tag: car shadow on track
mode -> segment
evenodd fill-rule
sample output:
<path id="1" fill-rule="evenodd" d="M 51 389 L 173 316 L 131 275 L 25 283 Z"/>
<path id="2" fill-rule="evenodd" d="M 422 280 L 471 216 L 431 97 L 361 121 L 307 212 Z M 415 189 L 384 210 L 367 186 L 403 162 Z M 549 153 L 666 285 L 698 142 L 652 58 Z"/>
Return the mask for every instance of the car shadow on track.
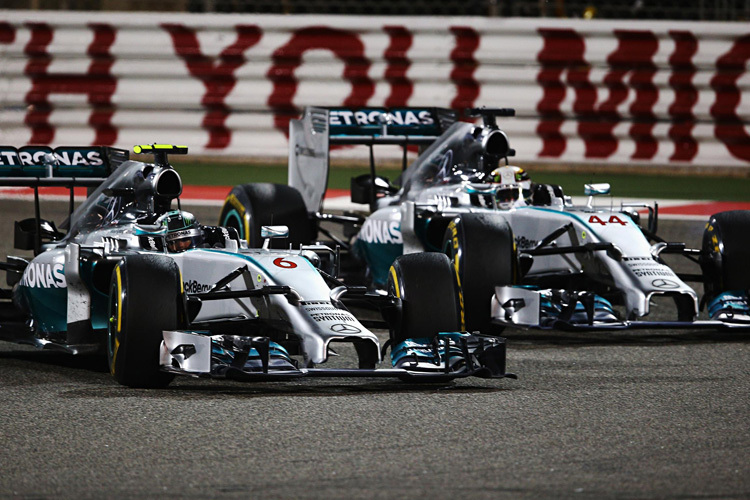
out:
<path id="1" fill-rule="evenodd" d="M 0 351 L 3 378 L 13 385 L 61 384 L 60 396 L 71 398 L 154 398 L 158 399 L 227 398 L 309 396 L 323 397 L 405 393 L 433 394 L 446 393 L 455 394 L 490 393 L 512 390 L 513 386 L 502 380 L 470 379 L 438 383 L 411 383 L 388 379 L 348 378 L 299 378 L 286 381 L 242 382 L 177 377 L 167 389 L 134 389 L 118 385 L 109 375 L 105 357 L 96 355 L 76 356 L 56 352 L 29 350 Z M 72 382 L 85 382 L 85 386 L 72 390 L 65 387 Z"/>
<path id="2" fill-rule="evenodd" d="M 224 382 L 208 381 L 204 384 L 196 384 L 189 382 L 177 382 L 165 389 L 132 389 L 114 384 L 100 387 L 90 387 L 65 391 L 63 397 L 74 398 L 116 398 L 185 399 L 239 399 L 265 397 L 339 397 L 344 396 L 408 394 L 467 394 L 494 393 L 512 390 L 507 386 L 474 386 L 458 385 L 454 383 L 438 385 L 434 384 L 376 383 L 364 383 L 359 379 L 351 383 L 322 384 L 306 381 L 303 386 L 299 382 L 293 383 L 278 382 L 268 383 L 255 383 L 232 385 Z"/>
<path id="3" fill-rule="evenodd" d="M 17 360 L 27 362 L 41 366 L 56 366 L 56 367 L 77 369 L 103 373 L 108 373 L 108 368 L 106 358 L 103 354 L 97 354 L 73 355 L 61 352 L 34 349 L 32 350 L 14 350 L 10 350 L 0 351 L 0 360 Z"/>

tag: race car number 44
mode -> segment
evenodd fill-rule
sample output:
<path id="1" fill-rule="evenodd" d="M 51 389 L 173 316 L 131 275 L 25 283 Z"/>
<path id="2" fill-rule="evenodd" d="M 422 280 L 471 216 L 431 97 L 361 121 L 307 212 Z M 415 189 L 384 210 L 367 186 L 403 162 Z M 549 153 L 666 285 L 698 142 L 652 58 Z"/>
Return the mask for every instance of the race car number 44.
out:
<path id="1" fill-rule="evenodd" d="M 628 224 L 616 215 L 611 215 L 608 220 L 605 221 L 596 215 L 591 215 L 588 220 L 589 224 L 600 224 L 605 227 L 608 224 L 618 224 L 624 226 Z"/>

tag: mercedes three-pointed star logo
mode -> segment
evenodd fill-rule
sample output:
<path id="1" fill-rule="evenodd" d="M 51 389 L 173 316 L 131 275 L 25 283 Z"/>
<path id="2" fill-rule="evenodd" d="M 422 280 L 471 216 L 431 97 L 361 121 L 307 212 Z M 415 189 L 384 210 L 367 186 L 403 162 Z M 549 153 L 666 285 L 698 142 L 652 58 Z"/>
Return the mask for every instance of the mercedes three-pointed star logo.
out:
<path id="1" fill-rule="evenodd" d="M 340 324 L 335 324 L 330 327 L 330 330 L 337 333 L 359 333 L 362 331 L 355 326 L 339 323 Z"/>
<path id="2" fill-rule="evenodd" d="M 673 281 L 667 279 L 659 278 L 661 279 L 656 279 L 652 281 L 651 285 L 657 288 L 670 289 L 674 289 L 679 288 L 679 284 Z"/>

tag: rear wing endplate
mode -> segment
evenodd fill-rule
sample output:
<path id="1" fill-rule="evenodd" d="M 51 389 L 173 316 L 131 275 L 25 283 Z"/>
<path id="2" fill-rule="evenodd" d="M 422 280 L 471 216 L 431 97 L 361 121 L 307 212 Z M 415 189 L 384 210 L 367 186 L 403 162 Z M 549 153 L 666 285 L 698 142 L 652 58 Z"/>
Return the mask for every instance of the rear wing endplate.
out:
<path id="1" fill-rule="evenodd" d="M 290 121 L 289 138 L 288 184 L 296 189 L 301 193 L 308 212 L 316 212 L 320 210 L 327 186 L 329 162 L 329 111 L 323 108 L 307 107 L 301 119 Z"/>
<path id="2" fill-rule="evenodd" d="M 302 195 L 308 211 L 315 212 L 320 210 L 327 185 L 331 145 L 366 145 L 370 147 L 370 168 L 373 178 L 375 173 L 373 145 L 399 145 L 403 148 L 402 169 L 407 167 L 407 148 L 411 145 L 427 146 L 431 144 L 458 119 L 455 111 L 444 108 L 428 108 L 406 107 L 390 108 L 378 107 L 356 108 L 332 107 L 307 107 L 300 120 L 290 120 L 289 173 L 288 184 L 298 190 Z"/>

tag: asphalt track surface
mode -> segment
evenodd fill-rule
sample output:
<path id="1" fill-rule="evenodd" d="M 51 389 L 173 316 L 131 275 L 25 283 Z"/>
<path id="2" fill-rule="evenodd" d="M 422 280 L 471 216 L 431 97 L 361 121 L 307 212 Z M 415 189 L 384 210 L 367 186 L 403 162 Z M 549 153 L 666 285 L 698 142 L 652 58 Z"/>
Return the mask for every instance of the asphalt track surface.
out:
<path id="1" fill-rule="evenodd" d="M 0 342 L 0 498 L 221 498 L 649 498 L 718 499 L 750 498 L 750 368 L 750 334 L 642 331 L 611 335 L 530 334 L 509 331 L 508 369 L 520 375 L 518 380 L 461 380 L 445 385 L 412 385 L 382 380 L 324 379 L 245 384 L 180 378 L 165 390 L 134 390 L 119 386 L 110 377 L 100 356 L 77 358 Z M 0 201 L 3 255 L 10 249 L 12 220 L 32 214 L 29 202 Z M 695 244 L 703 225 L 693 222 L 662 222 L 661 235 Z M 193 207 L 200 220 L 214 223 L 216 207 Z"/>

